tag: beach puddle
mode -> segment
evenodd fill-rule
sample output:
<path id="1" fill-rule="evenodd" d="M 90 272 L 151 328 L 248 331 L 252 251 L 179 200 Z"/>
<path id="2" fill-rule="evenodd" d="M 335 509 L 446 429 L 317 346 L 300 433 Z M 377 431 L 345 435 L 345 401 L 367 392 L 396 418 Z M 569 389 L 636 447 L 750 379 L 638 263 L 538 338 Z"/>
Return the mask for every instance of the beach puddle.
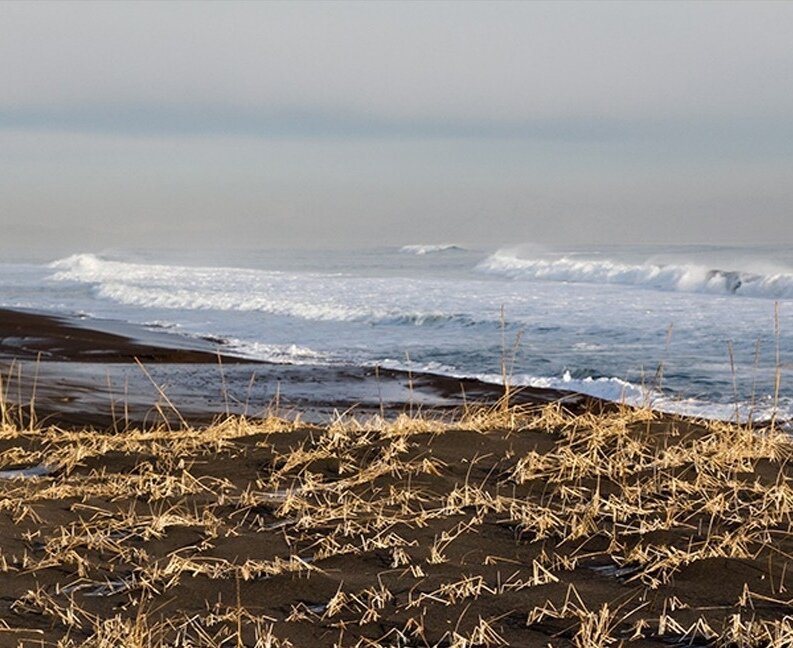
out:
<path id="1" fill-rule="evenodd" d="M 589 569 L 601 575 L 617 578 L 622 578 L 631 575 L 640 571 L 640 567 L 634 566 L 625 566 L 621 567 L 615 564 L 613 565 L 591 566 Z"/>
<path id="2" fill-rule="evenodd" d="M 14 469 L 0 470 L 0 479 L 27 479 L 41 477 L 45 477 L 51 475 L 53 471 L 50 467 L 41 465 L 31 467 Z"/>
<path id="3" fill-rule="evenodd" d="M 114 581 L 108 581 L 103 583 L 89 582 L 76 583 L 62 588 L 63 593 L 70 594 L 80 591 L 85 597 L 107 597 L 126 592 L 132 588 L 132 584 L 128 581 L 119 579 Z"/>

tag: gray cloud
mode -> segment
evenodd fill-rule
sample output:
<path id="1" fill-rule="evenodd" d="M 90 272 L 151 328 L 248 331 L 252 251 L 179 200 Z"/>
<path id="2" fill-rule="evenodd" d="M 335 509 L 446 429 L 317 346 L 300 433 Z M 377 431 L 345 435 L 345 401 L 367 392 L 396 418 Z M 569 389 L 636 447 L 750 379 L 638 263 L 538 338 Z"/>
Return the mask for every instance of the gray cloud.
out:
<path id="1" fill-rule="evenodd" d="M 0 103 L 4 110 L 73 115 L 84 109 L 89 117 L 101 106 L 143 116 L 198 106 L 209 114 L 265 114 L 353 115 L 378 121 L 480 122 L 518 124 L 525 120 L 571 118 L 588 119 L 744 116 L 748 111 L 763 116 L 785 115 L 793 108 L 793 88 L 786 81 L 793 59 L 788 39 L 793 28 L 793 5 L 786 3 L 241 3 L 4 3 L 0 8 L 0 82 L 4 89 Z"/>
<path id="2" fill-rule="evenodd" d="M 157 241 L 166 244 L 350 244 L 456 238 L 494 244 L 507 239 L 630 241 L 793 241 L 793 85 L 787 82 L 793 63 L 793 4 L 785 3 L 67 3 L 6 3 L 0 6 L 0 219 L 7 228 L 3 246 L 32 246 L 31 238 L 59 248 Z"/>

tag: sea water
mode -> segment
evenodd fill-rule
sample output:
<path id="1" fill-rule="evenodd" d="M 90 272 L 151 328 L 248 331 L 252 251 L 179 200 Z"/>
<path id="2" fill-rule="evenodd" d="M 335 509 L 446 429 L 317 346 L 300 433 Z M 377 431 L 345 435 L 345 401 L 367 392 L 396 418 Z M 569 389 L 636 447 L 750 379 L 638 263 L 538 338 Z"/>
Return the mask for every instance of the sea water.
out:
<path id="1" fill-rule="evenodd" d="M 770 416 L 777 405 L 780 417 L 793 416 L 793 376 L 787 376 L 787 364 L 793 361 L 793 253 L 782 247 L 602 247 L 550 248 L 525 244 L 485 250 L 451 244 L 414 245 L 401 247 L 351 250 L 253 250 L 223 253 L 128 251 L 84 252 L 45 262 L 0 264 L 0 305 L 124 321 L 216 341 L 227 352 L 279 363 L 376 365 L 500 382 L 504 366 L 513 384 L 567 389 L 664 410 L 723 419 Z M 778 375 L 782 384 L 776 399 Z"/>

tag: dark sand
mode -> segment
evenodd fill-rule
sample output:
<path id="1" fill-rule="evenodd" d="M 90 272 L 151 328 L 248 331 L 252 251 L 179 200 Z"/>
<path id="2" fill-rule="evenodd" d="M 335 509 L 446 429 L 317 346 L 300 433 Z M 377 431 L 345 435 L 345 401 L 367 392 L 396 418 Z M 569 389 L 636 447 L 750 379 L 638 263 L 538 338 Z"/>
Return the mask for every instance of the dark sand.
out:
<path id="1" fill-rule="evenodd" d="M 138 359 L 144 363 L 218 363 L 217 352 L 209 345 L 180 336 L 115 322 L 52 315 L 18 310 L 0 309 L 0 359 L 54 362 L 131 363 Z M 239 362 L 243 360 L 226 355 L 223 362 Z"/>
<path id="2" fill-rule="evenodd" d="M 523 392 L 524 407 L 445 425 L 412 420 L 393 425 L 293 425 L 234 419 L 211 429 L 102 432 L 4 428 L 0 438 L 0 646 L 53 645 L 67 637 L 75 646 L 244 645 L 312 647 L 353 646 L 543 646 L 562 647 L 703 645 L 790 646 L 793 639 L 790 562 L 793 558 L 793 446 L 786 436 L 693 422 L 568 397 L 567 408 L 546 404 L 560 394 Z M 60 420 L 93 424 L 106 415 L 100 367 L 139 366 L 122 359 L 145 347 L 151 352 L 150 370 L 171 368 L 157 376 L 190 383 L 169 393 L 196 399 L 195 390 L 218 389 L 219 370 L 213 349 L 179 349 L 192 360 L 167 361 L 178 350 L 118 336 L 24 316 L 4 315 L 31 328 L 3 322 L 4 350 L 48 351 L 59 360 L 39 366 L 39 387 L 48 389 L 41 402 L 58 421 L 58 372 L 63 372 L 63 394 L 82 406 Z M 379 411 L 381 396 L 388 416 L 411 409 L 400 394 L 436 404 L 440 411 L 461 403 L 460 384 L 419 375 L 413 382 L 402 374 L 367 375 L 363 370 L 224 364 L 225 379 L 238 387 L 235 370 L 260 371 L 264 384 L 278 375 L 284 397 L 322 411 L 367 396 L 362 411 Z M 116 359 L 102 364 L 65 361 L 84 357 L 94 343 L 100 352 Z M 489 387 L 470 383 L 465 392 L 496 397 Z M 34 329 L 51 344 L 18 342 Z M 56 339 L 64 332 L 79 339 L 76 348 Z M 204 419 L 224 410 L 218 398 Z"/>

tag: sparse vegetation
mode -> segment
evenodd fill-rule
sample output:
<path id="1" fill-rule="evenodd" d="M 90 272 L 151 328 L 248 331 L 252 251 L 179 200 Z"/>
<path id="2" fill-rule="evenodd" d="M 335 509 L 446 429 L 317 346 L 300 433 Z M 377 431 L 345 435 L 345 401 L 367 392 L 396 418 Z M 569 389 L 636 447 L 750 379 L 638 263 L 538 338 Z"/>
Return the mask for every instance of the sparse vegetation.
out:
<path id="1" fill-rule="evenodd" d="M 505 407 L 502 402 L 491 408 L 468 407 L 457 419 L 406 414 L 392 419 L 340 417 L 323 427 L 272 417 L 256 420 L 230 417 L 206 428 L 132 430 L 106 433 L 15 425 L 5 413 L 0 436 L 0 583 L 0 646 L 134 646 L 295 646 L 569 646 L 583 648 L 637 645 L 774 647 L 791 646 L 793 631 L 788 563 L 793 559 L 793 441 L 775 427 L 760 429 L 663 417 L 650 411 L 613 406 L 602 412 L 565 410 L 559 403 L 540 407 Z M 37 467 L 33 477 L 12 472 Z"/>

